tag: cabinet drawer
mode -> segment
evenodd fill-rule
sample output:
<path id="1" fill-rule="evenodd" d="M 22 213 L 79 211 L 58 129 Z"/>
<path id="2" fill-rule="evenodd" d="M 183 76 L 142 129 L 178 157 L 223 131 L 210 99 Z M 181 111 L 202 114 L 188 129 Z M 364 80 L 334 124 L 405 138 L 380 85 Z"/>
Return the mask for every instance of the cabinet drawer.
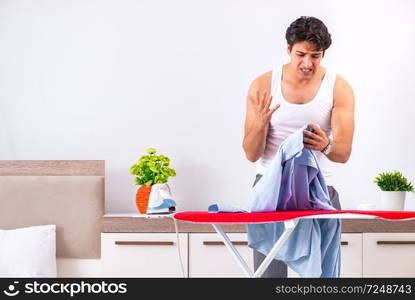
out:
<path id="1" fill-rule="evenodd" d="M 217 234 L 195 234 L 191 233 L 189 236 L 189 277 L 244 277 L 243 273 L 222 242 Z M 362 234 L 342 234 L 341 263 L 341 277 L 362 277 Z M 247 263 L 253 270 L 253 256 L 252 249 L 247 246 L 247 238 L 246 234 L 227 234 L 235 246 Z M 288 277 L 299 277 L 299 275 L 292 270 L 288 268 Z"/>
<path id="2" fill-rule="evenodd" d="M 245 276 L 242 270 L 223 243 L 218 234 L 214 233 L 189 233 L 189 276 L 192 277 L 246 277 Z M 253 256 L 252 249 L 247 246 L 247 235 L 244 233 L 229 233 L 228 236 L 247 263 L 249 267 L 253 269 Z"/>
<path id="3" fill-rule="evenodd" d="M 341 252 L 341 268 L 340 277 L 362 277 L 362 233 L 343 233 L 341 241 L 342 241 Z"/>
<path id="4" fill-rule="evenodd" d="M 101 252 L 103 276 L 108 277 L 183 277 L 181 270 L 175 233 L 101 233 Z M 187 252 L 188 244 L 187 233 L 181 233 L 179 236 L 181 255 L 186 276 L 187 276 Z"/>
<path id="5" fill-rule="evenodd" d="M 341 268 L 340 277 L 362 277 L 362 233 L 343 233 L 341 236 Z M 295 272 L 292 269 L 288 268 L 288 277 L 299 277 L 299 275 Z"/>
<path id="6" fill-rule="evenodd" d="M 363 277 L 415 277 L 415 233 L 363 233 Z"/>

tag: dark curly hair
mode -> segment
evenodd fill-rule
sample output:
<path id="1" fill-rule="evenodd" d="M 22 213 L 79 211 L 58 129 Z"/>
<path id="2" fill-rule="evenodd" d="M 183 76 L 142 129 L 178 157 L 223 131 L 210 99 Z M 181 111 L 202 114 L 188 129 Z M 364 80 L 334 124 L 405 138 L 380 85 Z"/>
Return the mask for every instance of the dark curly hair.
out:
<path id="1" fill-rule="evenodd" d="M 314 45 L 315 45 L 315 51 L 324 51 L 330 47 L 331 43 L 331 36 L 327 28 L 322 21 L 314 17 L 302 16 L 290 24 L 286 32 L 286 40 L 291 50 L 294 43 L 306 41 Z"/>

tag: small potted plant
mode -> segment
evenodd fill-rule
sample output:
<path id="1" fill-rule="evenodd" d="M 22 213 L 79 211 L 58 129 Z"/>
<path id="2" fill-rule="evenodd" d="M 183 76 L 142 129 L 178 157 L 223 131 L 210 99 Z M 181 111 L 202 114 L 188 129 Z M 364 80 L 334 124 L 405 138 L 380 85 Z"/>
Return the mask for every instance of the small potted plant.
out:
<path id="1" fill-rule="evenodd" d="M 405 200 L 406 192 L 413 192 L 414 190 L 412 185 L 398 170 L 393 172 L 387 172 L 381 173 L 376 177 L 374 181 L 378 186 L 381 190 L 381 202 L 380 209 L 384 210 L 403 211 L 405 206 Z"/>
<path id="2" fill-rule="evenodd" d="M 137 176 L 134 179 L 135 184 L 139 186 L 136 195 L 136 206 L 141 214 L 146 214 L 150 196 L 155 189 L 159 194 L 159 191 L 166 191 L 170 195 L 170 190 L 167 184 L 169 177 L 177 176 L 175 170 L 169 167 L 170 159 L 163 155 L 156 155 L 157 150 L 153 148 L 149 148 L 145 151 L 149 154 L 141 156 L 137 163 L 130 167 L 130 173 Z"/>

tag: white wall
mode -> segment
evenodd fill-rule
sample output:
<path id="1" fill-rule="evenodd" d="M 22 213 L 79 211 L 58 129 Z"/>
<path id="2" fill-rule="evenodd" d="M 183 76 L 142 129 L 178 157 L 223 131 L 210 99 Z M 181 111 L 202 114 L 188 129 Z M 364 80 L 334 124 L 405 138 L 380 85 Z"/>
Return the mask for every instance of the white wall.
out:
<path id="1" fill-rule="evenodd" d="M 0 0 L 0 159 L 102 159 L 106 161 L 106 208 L 108 212 L 134 211 L 135 186 L 128 169 L 151 145 L 170 158 L 178 176 L 170 181 L 179 210 L 205 210 L 209 204 L 220 201 L 233 205 L 245 202 L 254 177 L 254 166 L 246 160 L 241 146 L 245 113 L 245 98 L 248 86 L 255 77 L 288 60 L 285 50 L 285 31 L 288 25 L 301 15 L 313 15 L 323 20 L 332 34 L 333 42 L 322 64 L 335 70 L 352 84 L 356 97 L 356 126 L 352 157 L 346 165 L 335 164 L 335 186 L 339 191 L 344 208 L 353 208 L 360 202 L 375 202 L 380 195 L 372 179 L 381 171 L 400 170 L 414 183 L 415 179 L 415 87 L 414 83 L 415 1 L 280 1 L 252 0 L 248 1 L 134 0 L 65 0 Z M 410 208 L 415 208 L 415 197 L 411 194 Z"/>

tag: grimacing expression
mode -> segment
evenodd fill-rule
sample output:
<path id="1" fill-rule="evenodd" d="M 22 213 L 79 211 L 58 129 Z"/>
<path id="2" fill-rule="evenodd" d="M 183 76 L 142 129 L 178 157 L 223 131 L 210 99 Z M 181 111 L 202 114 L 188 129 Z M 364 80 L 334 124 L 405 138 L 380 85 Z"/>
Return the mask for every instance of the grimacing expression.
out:
<path id="1" fill-rule="evenodd" d="M 310 79 L 314 75 L 317 70 L 324 55 L 324 50 L 315 50 L 315 45 L 306 41 L 295 43 L 291 48 L 289 45 L 287 50 L 288 54 L 291 58 L 291 63 L 294 68 L 301 79 Z"/>

